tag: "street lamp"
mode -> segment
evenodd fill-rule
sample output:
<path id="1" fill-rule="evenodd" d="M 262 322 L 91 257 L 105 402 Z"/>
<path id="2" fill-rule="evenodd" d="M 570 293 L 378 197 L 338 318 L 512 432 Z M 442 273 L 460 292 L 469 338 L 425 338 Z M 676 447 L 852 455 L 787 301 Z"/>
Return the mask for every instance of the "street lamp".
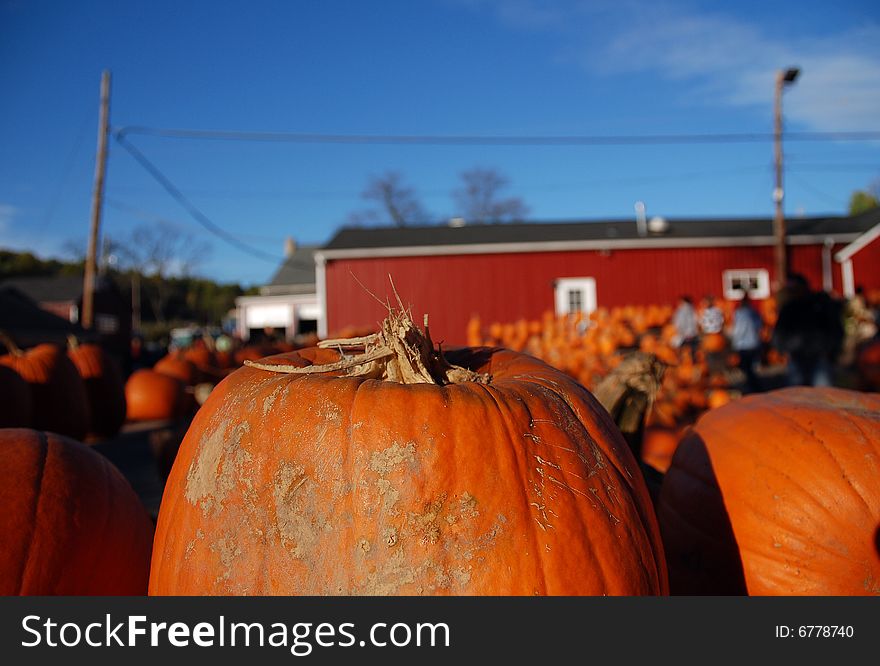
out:
<path id="1" fill-rule="evenodd" d="M 800 69 L 796 67 L 777 71 L 776 76 L 774 112 L 774 146 L 776 183 L 773 193 L 773 198 L 775 205 L 774 227 L 775 247 L 775 281 L 777 290 L 783 286 L 787 275 L 786 231 L 783 207 L 784 192 L 783 185 L 782 118 L 782 96 L 785 86 L 794 83 L 800 73 Z"/>

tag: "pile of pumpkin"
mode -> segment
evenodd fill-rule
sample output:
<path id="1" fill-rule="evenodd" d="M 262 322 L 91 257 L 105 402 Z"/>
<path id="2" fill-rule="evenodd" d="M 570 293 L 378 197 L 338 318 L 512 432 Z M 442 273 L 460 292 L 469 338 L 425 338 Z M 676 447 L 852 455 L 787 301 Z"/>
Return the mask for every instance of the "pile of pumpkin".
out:
<path id="1" fill-rule="evenodd" d="M 729 347 L 724 334 L 703 335 L 695 355 L 689 347 L 674 346 L 676 331 L 672 322 L 673 306 L 648 305 L 597 309 L 588 315 L 558 316 L 546 311 L 540 320 L 524 320 L 503 324 L 494 321 L 484 329 L 479 316 L 472 316 L 467 328 L 467 339 L 470 346 L 500 346 L 528 353 L 563 371 L 592 391 L 619 364 L 628 352 L 638 350 L 652 354 L 668 367 L 647 419 L 647 428 L 642 454 L 644 460 L 661 471 L 667 470 L 679 436 L 707 410 L 718 407 L 740 396 L 731 383 L 740 359 Z M 757 303 L 764 325 L 762 336 L 768 342 L 777 318 L 775 300 L 771 298 Z M 724 315 L 726 328 L 732 321 L 736 301 L 723 301 L 718 304 Z M 768 365 L 784 364 L 784 358 L 771 348 L 765 360 Z M 704 302 L 697 313 L 700 317 Z"/>
<path id="2" fill-rule="evenodd" d="M 634 456 L 610 416 L 589 391 L 565 373 L 532 356 L 501 348 L 472 347 L 442 354 L 405 312 L 393 311 L 378 333 L 268 357 L 233 372 L 217 385 L 191 423 L 167 483 L 150 556 L 150 525 L 123 479 L 93 450 L 55 435 L 24 429 L 0 430 L 4 460 L 0 490 L 8 508 L 0 517 L 9 545 L 0 561 L 0 592 L 36 594 L 144 593 L 161 594 L 577 595 L 738 594 L 880 594 L 880 556 L 876 544 L 880 512 L 880 395 L 833 389 L 788 389 L 736 400 L 704 414 L 679 445 L 655 506 Z"/>
<path id="3" fill-rule="evenodd" d="M 126 418 L 126 401 L 121 370 L 99 345 L 91 343 L 80 344 L 75 338 L 70 337 L 67 348 L 53 344 L 41 344 L 26 350 L 21 350 L 9 336 L 0 333 L 0 342 L 7 352 L 0 356 L 0 427 L 30 427 L 57 433 L 78 439 L 100 440 L 112 437 L 119 431 Z"/>
<path id="4" fill-rule="evenodd" d="M 128 405 L 127 420 L 132 421 L 174 421 L 190 416 L 207 398 L 214 386 L 248 360 L 253 361 L 270 355 L 292 351 L 297 347 L 285 342 L 269 342 L 241 345 L 236 348 L 225 350 L 216 349 L 210 336 L 195 340 L 189 347 L 171 351 L 154 364 L 153 368 L 136 370 L 127 381 L 125 389 Z"/>

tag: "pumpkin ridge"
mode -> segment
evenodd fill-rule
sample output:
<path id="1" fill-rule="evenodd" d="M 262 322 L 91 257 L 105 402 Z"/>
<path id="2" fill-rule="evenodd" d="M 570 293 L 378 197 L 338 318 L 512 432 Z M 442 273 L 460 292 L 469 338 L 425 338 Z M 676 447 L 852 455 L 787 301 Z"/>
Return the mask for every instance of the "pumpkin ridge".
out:
<path id="1" fill-rule="evenodd" d="M 787 426 L 801 432 L 805 435 L 806 443 L 809 444 L 811 440 L 815 440 L 818 449 L 823 452 L 840 471 L 841 476 L 852 489 L 854 493 L 870 513 L 871 508 L 863 496 L 861 490 L 853 484 L 849 474 L 838 459 L 834 456 L 823 435 L 815 430 L 809 430 L 792 414 L 786 411 L 774 410 L 773 415 L 785 422 Z M 808 489 L 793 479 L 790 475 L 784 474 L 786 481 L 799 489 L 809 497 L 811 494 Z M 839 515 L 829 507 L 817 503 L 834 521 L 839 520 Z M 864 436 L 864 430 L 850 419 L 846 425 L 856 425 Z"/>
<path id="2" fill-rule="evenodd" d="M 44 431 L 38 431 L 38 436 L 41 446 L 42 453 L 40 461 L 40 472 L 38 482 L 36 486 L 36 498 L 34 504 L 33 518 L 31 522 L 32 528 L 23 560 L 24 565 L 19 580 L 19 589 L 16 595 L 21 596 L 25 587 L 25 582 L 27 575 L 29 566 L 32 561 L 30 556 L 37 533 L 37 523 L 40 514 L 39 510 L 42 497 L 42 487 L 45 474 L 49 451 L 49 443 L 48 438 Z"/>
<path id="3" fill-rule="evenodd" d="M 104 519 L 101 529 L 97 534 L 103 537 L 110 532 L 109 528 L 113 514 L 113 505 L 112 500 L 113 494 L 112 490 L 113 480 L 110 475 L 118 471 L 111 467 L 105 457 L 100 457 L 101 476 L 103 480 L 104 501 L 102 501 L 100 505 L 104 512 Z M 101 571 L 93 571 L 92 581 L 96 580 L 101 574 Z"/>
<path id="4" fill-rule="evenodd" d="M 527 489 L 528 481 L 524 473 L 523 465 L 518 464 L 521 455 L 527 469 L 529 464 L 525 459 L 527 453 L 521 445 L 522 438 L 514 439 L 512 428 L 514 421 L 506 401 L 500 401 L 495 392 L 502 393 L 503 389 L 499 387 L 483 384 L 477 384 L 475 388 L 491 397 L 498 414 L 507 418 L 501 418 L 510 445 L 507 449 L 512 457 L 519 480 L 517 487 L 521 489 L 520 495 L 526 514 L 531 516 L 543 530 L 547 532 L 547 527 L 540 522 L 532 513 L 533 504 L 529 500 Z M 540 574 L 540 594 L 546 594 L 548 589 L 545 562 L 542 551 L 537 541 L 537 535 L 533 532 L 529 532 L 532 549 L 539 559 L 536 569 Z M 526 408 L 530 423 L 532 423 L 532 414 L 527 401 L 522 400 L 522 405 Z"/>

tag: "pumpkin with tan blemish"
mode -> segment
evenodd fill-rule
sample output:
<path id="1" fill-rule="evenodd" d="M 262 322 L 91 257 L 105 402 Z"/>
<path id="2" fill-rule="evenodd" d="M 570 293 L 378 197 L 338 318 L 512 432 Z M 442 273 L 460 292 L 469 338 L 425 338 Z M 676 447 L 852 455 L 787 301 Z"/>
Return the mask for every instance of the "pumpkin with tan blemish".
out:
<path id="1" fill-rule="evenodd" d="M 680 442 L 664 481 L 657 510 L 669 564 L 671 589 L 674 594 L 831 595 L 880 595 L 880 552 L 877 539 L 880 522 L 880 395 L 830 388 L 792 388 L 742 398 L 706 413 Z"/>
<path id="2" fill-rule="evenodd" d="M 499 349 L 470 348 L 442 355 L 402 312 L 392 312 L 379 334 L 267 358 L 255 367 L 241 368 L 218 385 L 196 416 L 184 440 L 167 483 L 157 527 L 150 586 L 151 594 L 417 595 L 664 594 L 667 590 L 664 558 L 650 499 L 634 458 L 607 413 L 587 391 L 564 374 L 529 356 Z"/>

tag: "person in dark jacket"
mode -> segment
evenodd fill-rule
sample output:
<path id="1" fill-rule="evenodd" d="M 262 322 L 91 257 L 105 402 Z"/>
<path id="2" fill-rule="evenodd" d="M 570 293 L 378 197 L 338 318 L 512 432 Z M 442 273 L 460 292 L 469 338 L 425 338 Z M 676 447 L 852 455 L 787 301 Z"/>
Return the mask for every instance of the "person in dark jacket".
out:
<path id="1" fill-rule="evenodd" d="M 844 337 L 842 305 L 824 292 L 813 292 L 802 275 L 790 275 L 779 297 L 780 309 L 773 335 L 773 344 L 779 351 L 788 355 L 788 385 L 828 386 L 832 385 L 832 371 L 834 363 L 839 355 Z"/>

